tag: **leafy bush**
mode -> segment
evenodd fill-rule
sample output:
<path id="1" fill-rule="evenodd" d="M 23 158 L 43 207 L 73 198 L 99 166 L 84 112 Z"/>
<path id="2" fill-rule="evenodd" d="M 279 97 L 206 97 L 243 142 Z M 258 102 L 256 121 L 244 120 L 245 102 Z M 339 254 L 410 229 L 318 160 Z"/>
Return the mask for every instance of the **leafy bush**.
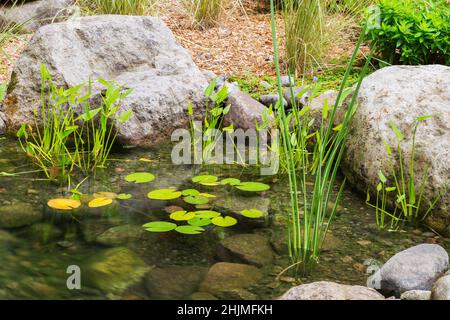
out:
<path id="1" fill-rule="evenodd" d="M 370 38 L 376 46 L 378 53 L 382 59 L 391 64 L 409 64 L 413 65 L 430 64 L 450 64 L 450 6 L 446 0 L 380 0 L 379 5 L 381 16 L 381 21 L 380 28 L 373 29 L 369 31 Z"/>

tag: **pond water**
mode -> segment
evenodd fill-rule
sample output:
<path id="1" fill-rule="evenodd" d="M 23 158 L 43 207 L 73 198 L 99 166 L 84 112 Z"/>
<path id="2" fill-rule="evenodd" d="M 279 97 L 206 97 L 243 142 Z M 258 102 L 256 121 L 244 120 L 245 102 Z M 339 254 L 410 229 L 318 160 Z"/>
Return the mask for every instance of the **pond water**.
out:
<path id="1" fill-rule="evenodd" d="M 187 299 L 214 298 L 205 291 L 214 292 L 220 298 L 247 299 L 273 299 L 294 285 L 320 280 L 327 280 L 350 284 L 366 285 L 365 261 L 373 259 L 383 262 L 397 252 L 419 243 L 437 243 L 450 250 L 450 240 L 432 234 L 426 229 L 410 228 L 397 232 L 382 232 L 377 230 L 373 211 L 366 207 L 362 198 L 348 188 L 345 192 L 339 213 L 333 224 L 318 266 L 305 278 L 296 279 L 288 274 L 276 277 L 288 264 L 285 241 L 286 231 L 284 225 L 289 204 L 286 177 L 260 177 L 255 169 L 236 166 L 222 166 L 200 167 L 171 165 L 169 150 L 168 146 L 155 150 L 125 149 L 114 155 L 107 169 L 98 171 L 95 176 L 81 185 L 80 190 L 84 195 L 99 192 L 130 193 L 133 199 L 116 201 L 111 206 L 94 209 L 84 206 L 72 213 L 57 212 L 46 205 L 49 199 L 69 195 L 59 186 L 44 180 L 39 173 L 29 173 L 17 176 L 0 176 L 0 215 L 10 214 L 9 223 L 14 224 L 15 219 L 30 219 L 29 225 L 13 228 L 0 228 L 0 299 Z M 173 206 L 187 207 L 181 200 L 155 201 L 145 197 L 150 190 L 169 187 L 180 189 L 194 188 L 217 195 L 211 202 L 212 209 L 238 218 L 239 224 L 228 228 L 209 226 L 201 235 L 184 235 L 176 232 L 152 233 L 143 230 L 142 223 L 168 219 L 168 211 L 174 210 Z M 191 177 L 201 173 L 214 174 L 222 178 L 233 177 L 246 181 L 260 181 L 271 185 L 271 190 L 258 194 L 245 194 L 231 187 L 198 186 L 191 182 Z M 33 170 L 13 139 L 0 137 L 0 172 L 25 172 Z M 256 264 L 261 275 L 246 288 L 232 288 L 236 281 L 235 272 L 245 274 L 253 271 L 228 270 L 229 264 L 223 264 L 212 277 L 213 288 L 202 282 L 209 268 L 219 262 Z M 79 266 L 81 271 L 81 290 L 69 290 L 65 282 L 70 275 L 66 272 L 69 265 Z M 155 181 L 145 184 L 131 184 L 124 180 L 125 175 L 139 171 L 152 172 L 156 177 Z M 267 258 L 261 263 L 248 256 L 252 243 L 244 243 L 245 239 L 256 239 L 266 245 L 259 254 Z M 247 255 L 242 256 L 225 249 L 221 243 L 230 236 L 238 240 L 232 245 L 245 247 Z M 268 213 L 265 218 L 248 219 L 237 214 L 240 210 L 257 208 Z"/>

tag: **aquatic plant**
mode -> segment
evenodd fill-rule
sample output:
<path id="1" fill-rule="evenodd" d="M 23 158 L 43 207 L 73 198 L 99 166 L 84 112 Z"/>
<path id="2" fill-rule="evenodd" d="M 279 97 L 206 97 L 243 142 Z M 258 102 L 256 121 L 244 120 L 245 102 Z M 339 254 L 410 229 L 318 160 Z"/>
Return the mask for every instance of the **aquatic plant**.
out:
<path id="1" fill-rule="evenodd" d="M 119 114 L 119 110 L 122 100 L 131 93 L 131 90 L 124 90 L 113 82 L 101 79 L 97 81 L 106 88 L 101 105 L 96 108 L 91 108 L 91 82 L 66 89 L 56 86 L 48 70 L 42 64 L 41 69 L 41 110 L 33 110 L 34 114 L 33 124 L 23 124 L 17 133 L 20 145 L 25 152 L 42 170 L 49 179 L 53 179 L 59 176 L 63 178 L 69 178 L 69 174 L 76 168 L 80 169 L 84 174 L 89 174 L 99 167 L 104 167 L 112 148 L 121 126 L 132 117 L 132 109 Z"/>
<path id="2" fill-rule="evenodd" d="M 367 59 L 352 97 L 347 107 L 342 124 L 336 129 L 334 123 L 337 109 L 342 100 L 347 80 L 360 47 L 365 35 L 365 31 L 361 34 L 349 63 L 340 88 L 335 105 L 330 110 L 326 105 L 322 115 L 327 114 L 328 126 L 321 126 L 317 145 L 317 167 L 315 171 L 314 180 L 311 191 L 307 186 L 308 162 L 306 152 L 300 153 L 300 167 L 296 167 L 296 155 L 293 151 L 293 145 L 299 144 L 301 150 L 305 150 L 308 135 L 305 131 L 309 128 L 299 118 L 299 114 L 294 110 L 294 117 L 301 133 L 300 135 L 295 137 L 295 144 L 290 133 L 290 120 L 286 114 L 283 102 L 283 97 L 278 49 L 277 35 L 275 25 L 275 13 L 274 0 L 271 0 L 271 23 L 273 39 L 274 55 L 278 86 L 279 102 L 276 107 L 277 120 L 282 136 L 282 152 L 286 159 L 289 184 L 290 206 L 288 229 L 288 252 L 292 262 L 292 267 L 307 272 L 314 263 L 318 262 L 320 250 L 335 214 L 338 206 L 345 182 L 341 186 L 334 200 L 334 204 L 329 206 L 332 202 L 332 193 L 347 137 L 349 124 L 356 109 L 356 98 L 363 79 L 367 71 L 371 55 Z M 336 131 L 336 137 L 332 137 L 332 131 Z"/>
<path id="3" fill-rule="evenodd" d="M 370 192 L 368 190 L 366 202 L 368 206 L 375 208 L 376 216 L 376 222 L 379 228 L 384 229 L 386 226 L 386 216 L 390 218 L 390 229 L 394 230 L 398 228 L 400 222 L 405 221 L 412 224 L 416 224 L 424 220 L 433 209 L 441 197 L 441 193 L 432 201 L 426 211 L 423 211 L 422 204 L 423 195 L 428 181 L 428 166 L 424 170 L 420 184 L 420 188 L 415 182 L 415 145 L 417 129 L 420 123 L 426 120 L 432 116 L 422 116 L 416 119 L 412 132 L 412 139 L 411 154 L 408 165 L 409 169 L 409 174 L 405 169 L 404 156 L 400 144 L 404 140 L 405 136 L 394 122 L 390 122 L 390 126 L 395 136 L 397 143 L 395 149 L 398 157 L 397 168 L 394 164 L 395 158 L 390 145 L 385 141 L 385 147 L 387 154 L 387 161 L 389 165 L 390 175 L 394 185 L 388 186 L 388 179 L 381 170 L 378 175 L 380 180 L 376 188 L 376 199 L 375 204 L 371 204 Z M 393 207 L 393 211 L 388 211 L 388 206 Z"/>

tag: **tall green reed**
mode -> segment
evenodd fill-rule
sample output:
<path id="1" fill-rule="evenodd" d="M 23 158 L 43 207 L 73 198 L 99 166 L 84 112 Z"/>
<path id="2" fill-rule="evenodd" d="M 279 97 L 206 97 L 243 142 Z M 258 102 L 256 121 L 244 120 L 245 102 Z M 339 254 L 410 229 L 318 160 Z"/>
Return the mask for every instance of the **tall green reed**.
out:
<path id="1" fill-rule="evenodd" d="M 226 0 L 184 0 L 185 5 L 188 10 L 191 14 L 193 19 L 197 24 L 203 28 L 213 27 L 218 24 L 220 18 L 224 10 L 224 7 Z"/>
<path id="2" fill-rule="evenodd" d="M 157 4 L 158 0 L 78 0 L 77 3 L 83 10 L 89 14 L 107 14 L 130 15 L 151 15 L 157 13 Z"/>
<path id="3" fill-rule="evenodd" d="M 288 252 L 292 262 L 292 266 L 298 271 L 307 272 L 319 259 L 320 250 L 336 212 L 345 183 L 345 179 L 333 200 L 333 189 L 345 146 L 350 122 L 357 107 L 356 100 L 363 79 L 368 69 L 372 54 L 368 57 L 359 77 L 358 83 L 348 104 L 342 122 L 338 128 L 334 127 L 337 110 L 345 97 L 344 93 L 349 75 L 365 36 L 365 31 L 360 35 L 344 76 L 335 105 L 329 110 L 326 104 L 322 112 L 323 118 L 327 118 L 328 125 L 320 127 L 317 142 L 317 166 L 313 180 L 312 188 L 308 188 L 308 152 L 297 154 L 293 151 L 293 142 L 291 127 L 296 126 L 296 131 L 302 133 L 295 138 L 295 145 L 299 145 L 301 150 L 306 150 L 308 128 L 302 118 L 307 112 L 302 113 L 295 105 L 293 109 L 292 122 L 286 114 L 283 102 L 283 97 L 275 20 L 274 0 L 271 0 L 271 22 L 274 51 L 274 59 L 277 77 L 279 100 L 276 109 L 276 114 L 281 133 L 282 151 L 286 159 L 291 209 L 289 213 L 288 234 Z M 300 166 L 295 165 L 299 156 Z M 331 135 L 334 130 L 336 132 L 335 136 Z"/>

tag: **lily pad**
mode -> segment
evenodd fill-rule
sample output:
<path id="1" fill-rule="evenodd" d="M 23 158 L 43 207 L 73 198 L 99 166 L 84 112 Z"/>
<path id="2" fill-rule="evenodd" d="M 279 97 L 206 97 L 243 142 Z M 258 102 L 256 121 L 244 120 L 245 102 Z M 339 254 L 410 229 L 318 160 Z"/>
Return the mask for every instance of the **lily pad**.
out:
<path id="1" fill-rule="evenodd" d="M 71 210 L 76 209 L 81 206 L 81 202 L 77 200 L 71 199 L 57 198 L 59 199 L 52 199 L 48 201 L 47 205 L 50 207 L 54 209 L 61 210 Z"/>
<path id="2" fill-rule="evenodd" d="M 116 193 L 112 192 L 96 192 L 92 195 L 96 198 L 106 198 L 114 200 L 118 195 Z"/>
<path id="3" fill-rule="evenodd" d="M 171 219 L 177 221 L 187 221 L 192 219 L 195 218 L 195 214 L 194 212 L 180 211 L 176 211 L 172 213 L 171 212 L 170 217 Z"/>
<path id="4" fill-rule="evenodd" d="M 200 194 L 200 192 L 198 190 L 194 189 L 185 189 L 187 190 L 183 190 L 182 193 L 183 196 L 196 196 Z"/>
<path id="5" fill-rule="evenodd" d="M 183 226 L 179 226 L 174 230 L 176 231 L 183 234 L 187 234 L 191 235 L 200 234 L 204 231 L 206 230 L 202 228 L 203 227 L 189 225 L 185 225 Z"/>
<path id="6" fill-rule="evenodd" d="M 229 185 L 234 186 L 239 184 L 242 182 L 238 179 L 234 178 L 226 178 L 228 179 L 221 180 L 220 183 L 222 185 Z"/>
<path id="7" fill-rule="evenodd" d="M 206 218 L 200 218 L 196 217 L 196 218 L 189 220 L 188 223 L 189 225 L 201 227 L 206 226 L 211 224 L 211 220 Z"/>
<path id="8" fill-rule="evenodd" d="M 204 185 L 210 186 L 211 185 L 217 185 L 218 176 L 208 175 L 200 175 L 192 178 L 192 180 L 194 183 L 198 183 Z"/>
<path id="9" fill-rule="evenodd" d="M 147 231 L 154 232 L 167 232 L 175 229 L 177 226 L 176 224 L 169 222 L 159 221 L 155 221 L 157 222 L 152 222 L 144 224 L 143 226 Z"/>
<path id="10" fill-rule="evenodd" d="M 187 203 L 195 205 L 199 205 L 208 203 L 209 201 L 210 200 L 206 197 L 202 196 L 198 195 L 200 196 L 188 196 L 183 198 L 183 200 Z"/>
<path id="11" fill-rule="evenodd" d="M 170 200 L 178 198 L 181 196 L 181 192 L 173 189 L 158 189 L 148 193 L 148 198 L 155 200 Z"/>
<path id="12" fill-rule="evenodd" d="M 132 198 L 132 195 L 131 194 L 127 194 L 123 193 L 118 195 L 117 194 L 117 199 L 122 200 L 127 200 Z"/>
<path id="13" fill-rule="evenodd" d="M 254 219 L 259 218 L 264 216 L 264 214 L 261 210 L 255 209 L 250 209 L 246 210 L 242 210 L 240 213 L 244 216 L 248 218 L 252 218 Z"/>
<path id="14" fill-rule="evenodd" d="M 215 211 L 209 210 L 202 210 L 198 211 L 195 211 L 195 214 L 196 218 L 210 219 L 218 217 L 222 214 L 220 213 Z"/>
<path id="15" fill-rule="evenodd" d="M 234 187 L 238 188 L 239 190 L 253 192 L 258 192 L 265 191 L 270 189 L 270 186 L 266 184 L 258 182 L 243 182 L 239 184 Z"/>
<path id="16" fill-rule="evenodd" d="M 155 178 L 155 176 L 153 174 L 145 172 L 139 172 L 131 174 L 130 174 L 125 177 L 125 180 L 128 182 L 132 182 L 137 183 L 137 184 L 150 182 L 154 180 Z"/>
<path id="17" fill-rule="evenodd" d="M 229 227 L 234 225 L 237 224 L 237 220 L 235 218 L 228 216 L 223 217 L 219 216 L 212 219 L 211 222 L 215 225 L 221 227 Z"/>
<path id="18" fill-rule="evenodd" d="M 105 206 L 110 205 L 113 201 L 114 200 L 104 197 L 99 197 L 92 200 L 88 203 L 88 206 L 91 208 L 96 208 Z"/>
<path id="19" fill-rule="evenodd" d="M 197 195 L 202 196 L 208 198 L 216 198 L 216 196 L 212 194 L 206 193 L 200 193 Z"/>

